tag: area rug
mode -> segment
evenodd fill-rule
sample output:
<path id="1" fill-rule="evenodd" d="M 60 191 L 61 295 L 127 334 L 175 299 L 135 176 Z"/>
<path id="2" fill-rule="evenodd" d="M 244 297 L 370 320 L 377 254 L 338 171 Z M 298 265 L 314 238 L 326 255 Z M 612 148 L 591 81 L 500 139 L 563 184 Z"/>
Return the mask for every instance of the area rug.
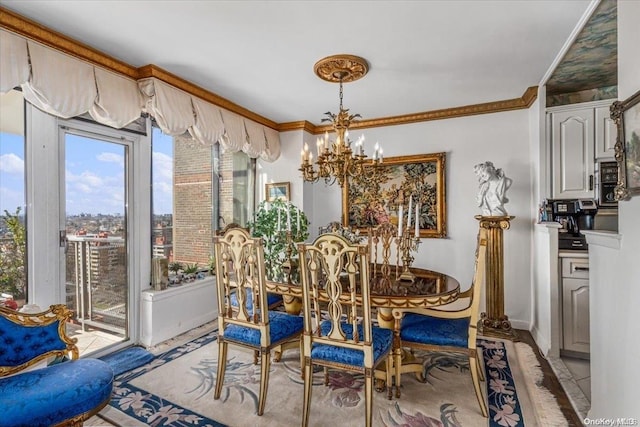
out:
<path id="1" fill-rule="evenodd" d="M 260 367 L 253 364 L 253 354 L 230 347 L 224 386 L 220 400 L 213 399 L 217 362 L 217 335 L 215 331 L 159 355 L 149 363 L 117 376 L 110 406 L 99 415 L 115 425 L 126 426 L 298 426 L 301 422 L 303 388 L 297 350 L 286 351 L 280 363 L 272 363 L 265 412 L 261 417 L 256 415 Z M 412 375 L 402 376 L 402 397 L 388 401 L 385 393 L 374 393 L 374 426 L 515 426 L 567 425 L 554 400 L 544 400 L 544 405 L 536 405 L 531 399 L 536 391 L 543 393 L 535 383 L 541 380 L 519 364 L 518 354 L 531 347 L 521 343 L 517 347 L 509 341 L 480 338 L 478 342 L 482 349 L 487 382 L 483 383 L 490 412 L 489 419 L 482 417 L 474 392 L 467 357 L 450 353 L 434 352 L 416 354 L 422 358 L 427 381 L 423 384 Z M 331 371 L 329 387 L 323 384 L 323 374 L 320 370 L 314 377 L 310 426 L 364 426 L 364 394 L 362 377 L 338 371 Z M 551 416 L 539 413 L 552 406 Z"/>

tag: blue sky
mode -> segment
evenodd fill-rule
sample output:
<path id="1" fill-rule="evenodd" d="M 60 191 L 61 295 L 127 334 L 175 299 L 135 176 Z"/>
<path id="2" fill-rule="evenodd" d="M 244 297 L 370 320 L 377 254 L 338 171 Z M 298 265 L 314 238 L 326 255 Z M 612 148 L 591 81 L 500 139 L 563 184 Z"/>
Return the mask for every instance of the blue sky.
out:
<path id="1" fill-rule="evenodd" d="M 24 153 L 23 137 L 19 135 L 15 135 L 7 133 L 0 133 L 0 215 L 4 215 L 5 209 L 11 213 L 15 213 L 17 207 L 21 205 L 24 214 Z"/>
<path id="2" fill-rule="evenodd" d="M 124 159 L 125 151 L 123 146 L 74 135 L 67 135 L 65 167 L 66 177 L 67 216 L 82 213 L 122 214 L 124 210 Z M 20 206 L 24 206 L 24 145 L 22 136 L 5 133 L 0 133 L 0 213 L 4 214 L 5 209 L 12 213 Z M 172 188 L 173 164 L 172 137 L 164 135 L 154 127 L 153 142 L 153 180 L 154 214 L 172 213 Z"/>

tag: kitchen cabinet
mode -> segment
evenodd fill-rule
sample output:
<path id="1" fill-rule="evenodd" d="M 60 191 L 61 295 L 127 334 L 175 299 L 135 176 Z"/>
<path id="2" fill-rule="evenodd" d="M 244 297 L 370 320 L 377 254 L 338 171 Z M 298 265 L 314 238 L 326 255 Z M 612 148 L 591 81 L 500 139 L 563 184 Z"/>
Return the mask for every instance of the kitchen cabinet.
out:
<path id="1" fill-rule="evenodd" d="M 610 104 L 598 107 L 595 108 L 595 158 L 598 160 L 615 160 L 615 146 L 617 135 L 617 127 L 614 120 L 611 119 L 610 114 L 610 106 L 613 101 L 613 99 Z"/>
<path id="2" fill-rule="evenodd" d="M 547 109 L 550 130 L 552 165 L 552 198 L 557 199 L 580 198 L 595 198 L 595 179 L 594 172 L 596 159 L 609 159 L 614 157 L 613 148 L 615 144 L 616 134 L 615 124 L 609 119 L 608 110 L 614 100 L 606 100 L 551 108 Z"/>
<path id="3" fill-rule="evenodd" d="M 567 257 L 562 259 L 561 288 L 562 286 L 562 350 L 583 353 L 590 353 L 589 292 L 589 271 L 588 258 L 577 258 Z"/>

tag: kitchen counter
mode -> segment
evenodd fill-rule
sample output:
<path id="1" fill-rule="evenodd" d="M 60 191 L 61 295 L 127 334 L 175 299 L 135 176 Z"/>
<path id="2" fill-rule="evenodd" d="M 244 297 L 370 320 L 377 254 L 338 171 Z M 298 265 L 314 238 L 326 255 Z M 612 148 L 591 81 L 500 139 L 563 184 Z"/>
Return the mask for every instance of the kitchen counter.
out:
<path id="1" fill-rule="evenodd" d="M 588 250 L 559 250 L 558 253 L 558 257 L 561 258 L 588 258 Z"/>

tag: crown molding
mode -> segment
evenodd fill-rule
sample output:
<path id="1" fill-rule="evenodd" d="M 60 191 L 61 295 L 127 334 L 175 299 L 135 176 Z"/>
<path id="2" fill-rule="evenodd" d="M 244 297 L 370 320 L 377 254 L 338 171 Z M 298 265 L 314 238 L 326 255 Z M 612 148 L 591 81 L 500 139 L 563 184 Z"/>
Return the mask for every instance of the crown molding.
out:
<path id="1" fill-rule="evenodd" d="M 148 77 L 155 77 L 190 94 L 280 132 L 301 130 L 314 134 L 334 131 L 330 125 L 317 126 L 307 121 L 277 123 L 198 86 L 155 65 L 151 64 L 137 68 L 116 59 L 86 45 L 8 10 L 0 5 L 0 27 L 17 34 L 80 59 L 136 80 Z M 360 129 L 408 124 L 420 122 L 523 109 L 530 107 L 537 98 L 537 85 L 526 89 L 522 97 L 512 99 L 397 116 L 352 122 L 351 129 Z"/>
<path id="2" fill-rule="evenodd" d="M 280 132 L 284 132 L 298 130 L 302 130 L 314 134 L 319 132 L 317 130 L 319 127 L 307 121 L 297 121 L 295 122 L 287 122 L 278 124 L 277 130 Z"/>
<path id="3" fill-rule="evenodd" d="M 360 129 L 389 126 L 401 125 L 420 122 L 447 119 L 474 115 L 487 114 L 529 108 L 537 98 L 538 86 L 533 86 L 526 89 L 523 95 L 519 98 L 491 102 L 424 112 L 390 117 L 355 121 L 351 123 L 350 129 Z M 314 127 L 305 127 L 306 131 L 312 134 L 320 134 L 326 131 L 333 132 L 331 125 L 313 126 Z M 295 125 L 304 122 L 292 122 L 280 124 L 277 129 L 282 132 L 301 129 Z"/>

